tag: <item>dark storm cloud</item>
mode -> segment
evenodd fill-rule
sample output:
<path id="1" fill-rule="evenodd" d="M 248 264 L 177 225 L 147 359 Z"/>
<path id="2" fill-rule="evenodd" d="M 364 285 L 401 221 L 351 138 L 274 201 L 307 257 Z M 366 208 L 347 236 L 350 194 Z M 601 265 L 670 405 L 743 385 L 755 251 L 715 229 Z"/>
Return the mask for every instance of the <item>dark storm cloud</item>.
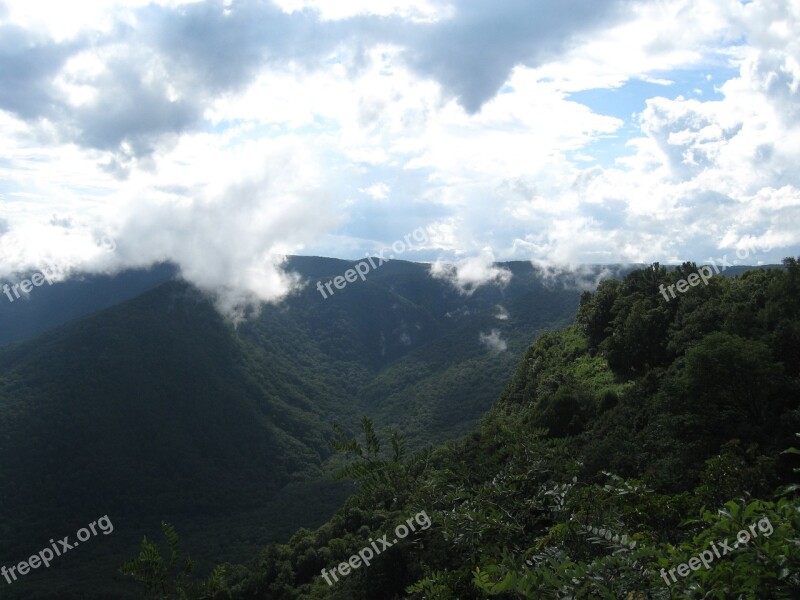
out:
<path id="1" fill-rule="evenodd" d="M 204 109 L 219 95 L 246 87 L 264 66 L 285 66 L 291 61 L 308 69 L 321 68 L 336 48 L 344 50 L 339 57 L 352 73 L 363 66 L 363 51 L 379 41 L 403 45 L 409 66 L 422 75 L 435 78 L 472 113 L 495 95 L 516 64 L 535 65 L 565 49 L 576 35 L 601 26 L 620 15 L 621 0 L 598 1 L 592 0 L 509 0 L 497 3 L 464 1 L 457 4 L 452 18 L 432 24 L 406 22 L 398 18 L 361 16 L 339 21 L 321 21 L 317 12 L 308 9 L 287 14 L 266 1 L 243 0 L 226 7 L 218 0 L 171 7 L 151 5 L 136 11 L 136 26 L 119 24 L 110 34 L 85 35 L 68 43 L 58 44 L 11 25 L 0 26 L 0 107 L 29 122 L 48 117 L 64 138 L 90 148 L 115 151 L 125 160 L 149 155 L 164 138 L 199 126 Z M 106 71 L 77 83 L 90 84 L 98 90 L 94 100 L 76 107 L 68 103 L 53 81 L 71 55 L 88 48 L 98 51 L 105 61 Z"/>
<path id="2" fill-rule="evenodd" d="M 458 98 L 463 107 L 469 112 L 476 112 L 497 93 L 515 66 L 522 64 L 534 67 L 566 50 L 574 41 L 575 36 L 609 24 L 625 15 L 623 9 L 629 2 L 614 0 L 507 0 L 503 2 L 486 2 L 464 0 L 456 4 L 456 14 L 453 19 L 421 27 L 407 50 L 408 61 L 417 71 L 433 77 Z"/>

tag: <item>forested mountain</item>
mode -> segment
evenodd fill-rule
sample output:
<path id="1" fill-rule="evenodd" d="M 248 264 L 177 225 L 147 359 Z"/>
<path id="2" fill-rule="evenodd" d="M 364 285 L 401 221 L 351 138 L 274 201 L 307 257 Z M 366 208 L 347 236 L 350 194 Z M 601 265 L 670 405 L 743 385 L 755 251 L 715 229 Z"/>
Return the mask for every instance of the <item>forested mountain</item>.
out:
<path id="1" fill-rule="evenodd" d="M 561 328 L 573 318 L 581 295 L 576 288 L 565 289 L 562 281 L 544 281 L 528 262 L 501 265 L 515 274 L 508 286 L 486 285 L 467 295 L 429 273 L 429 266 L 395 261 L 324 300 L 314 286 L 315 279 L 337 276 L 353 265 L 345 260 L 294 257 L 288 266 L 311 284 L 279 304 L 268 305 L 236 327 L 222 319 L 206 295 L 178 280 L 168 281 L 135 298 L 51 330 L 35 339 L 0 348 L 0 457 L 0 538 L 0 564 L 14 565 L 61 532 L 62 536 L 107 513 L 115 526 L 114 534 L 86 544 L 47 570 L 34 572 L 4 589 L 4 597 L 77 598 L 138 597 L 117 569 L 145 533 L 157 532 L 161 518 L 171 520 L 194 546 L 202 568 L 224 560 L 244 560 L 270 541 L 284 541 L 302 525 L 319 526 L 341 505 L 353 484 L 324 479 L 334 422 L 352 430 L 362 414 L 407 431 L 411 448 L 443 441 L 472 427 L 498 397 L 530 340 L 543 330 Z"/>
<path id="2" fill-rule="evenodd" d="M 348 361 L 356 371 L 363 370 L 362 387 L 345 402 L 356 405 L 361 414 L 373 415 L 379 424 L 395 426 L 417 445 L 468 431 L 493 403 L 530 342 L 531 336 L 545 329 L 557 329 L 572 320 L 579 301 L 579 282 L 568 276 L 547 279 L 527 262 L 514 262 L 497 265 L 513 274 L 507 285 L 486 285 L 467 295 L 442 280 L 429 277 L 429 265 L 391 260 L 363 282 L 359 281 L 323 301 L 313 285 L 284 304 L 264 307 L 259 319 L 242 327 L 266 341 L 271 331 L 290 322 L 294 328 L 322 332 L 317 341 L 328 362 Z M 325 280 L 344 272 L 352 263 L 330 259 L 293 257 L 286 266 L 312 282 L 317 279 Z"/>
<path id="3" fill-rule="evenodd" d="M 630 273 L 622 281 L 610 280 L 582 297 L 575 325 L 539 336 L 523 357 L 504 392 L 477 428 L 462 439 L 412 453 L 405 452 L 401 435 L 377 432 L 367 418 L 356 438 L 343 434 L 334 445 L 349 460 L 340 474 L 359 481 L 358 489 L 326 524 L 315 530 L 301 529 L 288 543 L 272 545 L 244 565 L 222 565 L 203 583 L 177 576 L 159 556 L 165 549 L 146 541 L 141 555 L 123 568 L 141 582 L 150 597 L 377 600 L 406 597 L 444 600 L 498 598 L 749 598 L 791 599 L 800 597 L 800 509 L 798 493 L 800 430 L 800 264 L 788 258 L 783 270 L 752 270 L 732 279 L 717 278 L 668 300 L 658 290 L 697 273 L 691 263 L 670 271 L 657 265 Z M 173 549 L 179 544 L 172 528 L 165 528 Z"/>
<path id="4" fill-rule="evenodd" d="M 170 264 L 160 264 L 148 269 L 125 271 L 116 275 L 78 275 L 63 281 L 55 281 L 37 288 L 30 294 L 17 298 L 12 294 L 0 296 L 0 346 L 14 342 L 29 339 L 60 325 L 135 297 L 148 290 L 176 276 L 176 268 Z M 8 285 L 32 277 L 33 273 L 23 273 L 7 281 Z"/>

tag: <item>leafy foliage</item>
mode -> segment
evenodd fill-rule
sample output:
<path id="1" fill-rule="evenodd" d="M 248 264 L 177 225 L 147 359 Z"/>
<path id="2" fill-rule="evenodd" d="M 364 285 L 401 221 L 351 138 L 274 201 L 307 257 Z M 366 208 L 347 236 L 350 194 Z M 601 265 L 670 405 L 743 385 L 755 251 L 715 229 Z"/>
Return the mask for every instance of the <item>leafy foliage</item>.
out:
<path id="1" fill-rule="evenodd" d="M 173 525 L 162 521 L 162 529 L 167 545 L 168 555 L 164 555 L 158 545 L 145 537 L 142 542 L 140 553 L 138 557 L 124 564 L 121 568 L 122 573 L 132 577 L 143 586 L 146 599 L 160 600 L 172 598 L 214 598 L 224 587 L 225 566 L 218 566 L 205 582 L 199 584 L 188 581 L 194 567 L 190 558 L 181 560 L 179 550 L 179 539 Z"/>

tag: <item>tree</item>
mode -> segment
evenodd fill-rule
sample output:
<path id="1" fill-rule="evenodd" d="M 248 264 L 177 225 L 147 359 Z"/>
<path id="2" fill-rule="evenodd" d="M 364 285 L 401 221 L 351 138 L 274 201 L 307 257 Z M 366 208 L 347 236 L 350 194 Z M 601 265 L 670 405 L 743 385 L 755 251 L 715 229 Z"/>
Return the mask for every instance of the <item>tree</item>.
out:
<path id="1" fill-rule="evenodd" d="M 168 555 L 164 555 L 158 545 L 145 537 L 142 542 L 140 553 L 138 557 L 124 564 L 120 569 L 123 574 L 131 576 L 144 587 L 145 598 L 155 600 L 178 599 L 202 599 L 219 597 L 225 586 L 224 582 L 225 566 L 218 566 L 207 580 L 199 584 L 190 582 L 189 578 L 194 566 L 192 560 L 188 557 L 182 560 L 179 551 L 179 539 L 173 525 L 162 521 L 162 531 L 168 545 Z"/>

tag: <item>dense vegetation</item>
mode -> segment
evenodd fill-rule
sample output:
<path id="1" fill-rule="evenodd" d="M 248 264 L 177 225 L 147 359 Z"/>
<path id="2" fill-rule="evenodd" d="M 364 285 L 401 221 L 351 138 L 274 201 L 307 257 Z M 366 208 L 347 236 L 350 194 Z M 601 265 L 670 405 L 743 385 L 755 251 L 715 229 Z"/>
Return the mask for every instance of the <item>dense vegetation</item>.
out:
<path id="1" fill-rule="evenodd" d="M 369 420 L 363 422 L 363 440 L 342 435 L 333 445 L 349 459 L 341 473 L 360 482 L 358 490 L 326 524 L 314 531 L 302 529 L 286 544 L 271 545 L 245 565 L 221 565 L 206 581 L 194 581 L 179 556 L 177 536 L 166 526 L 172 554 L 164 557 L 158 544 L 147 540 L 140 555 L 123 568 L 142 584 L 151 598 L 385 599 L 405 597 L 446 600 L 478 598 L 800 598 L 800 512 L 796 431 L 800 431 L 800 264 L 788 258 L 782 270 L 752 270 L 734 279 L 716 278 L 667 302 L 658 290 L 697 270 L 692 263 L 671 271 L 657 265 L 601 284 L 595 293 L 582 296 L 576 325 L 540 336 L 528 351 L 501 398 L 474 432 L 462 439 L 407 455 L 400 435 L 378 436 Z M 367 567 L 362 566 L 329 586 L 320 575 L 348 559 L 422 510 L 433 523 L 386 550 Z M 741 529 L 757 535 L 698 569 L 679 566 L 713 547 L 734 543 Z M 664 578 L 678 567 L 677 579 Z"/>
<path id="2" fill-rule="evenodd" d="M 223 320 L 205 295 L 178 281 L 167 282 L 129 301 L 75 321 L 32 340 L 0 348 L 0 492 L 0 565 L 16 565 L 55 536 L 64 536 L 107 513 L 115 526 L 114 534 L 94 541 L 53 564 L 3 588 L 3 598 L 80 598 L 137 597 L 136 587 L 116 570 L 144 536 L 157 532 L 160 519 L 170 520 L 192 549 L 200 571 L 222 561 L 243 561 L 271 541 L 286 541 L 300 526 L 319 527 L 340 507 L 353 488 L 352 482 L 331 482 L 323 476 L 330 456 L 331 422 L 354 428 L 361 414 L 371 415 L 379 425 L 394 424 L 409 433 L 410 448 L 441 441 L 474 427 L 502 390 L 531 339 L 540 331 L 561 326 L 573 319 L 580 293 L 545 286 L 529 264 L 510 264 L 516 277 L 507 287 L 487 286 L 466 297 L 446 282 L 429 277 L 428 266 L 394 261 L 325 301 L 314 288 L 313 280 L 345 272 L 348 261 L 295 257 L 288 266 L 313 283 L 279 305 L 267 306 L 236 329 Z M 508 345 L 507 352 L 491 352 L 479 337 L 494 328 Z M 47 303 L 53 288 L 39 288 L 30 301 Z M 62 289 L 65 311 L 80 304 Z M 131 283 L 122 277 L 126 290 L 106 289 L 110 298 L 125 294 Z"/>

